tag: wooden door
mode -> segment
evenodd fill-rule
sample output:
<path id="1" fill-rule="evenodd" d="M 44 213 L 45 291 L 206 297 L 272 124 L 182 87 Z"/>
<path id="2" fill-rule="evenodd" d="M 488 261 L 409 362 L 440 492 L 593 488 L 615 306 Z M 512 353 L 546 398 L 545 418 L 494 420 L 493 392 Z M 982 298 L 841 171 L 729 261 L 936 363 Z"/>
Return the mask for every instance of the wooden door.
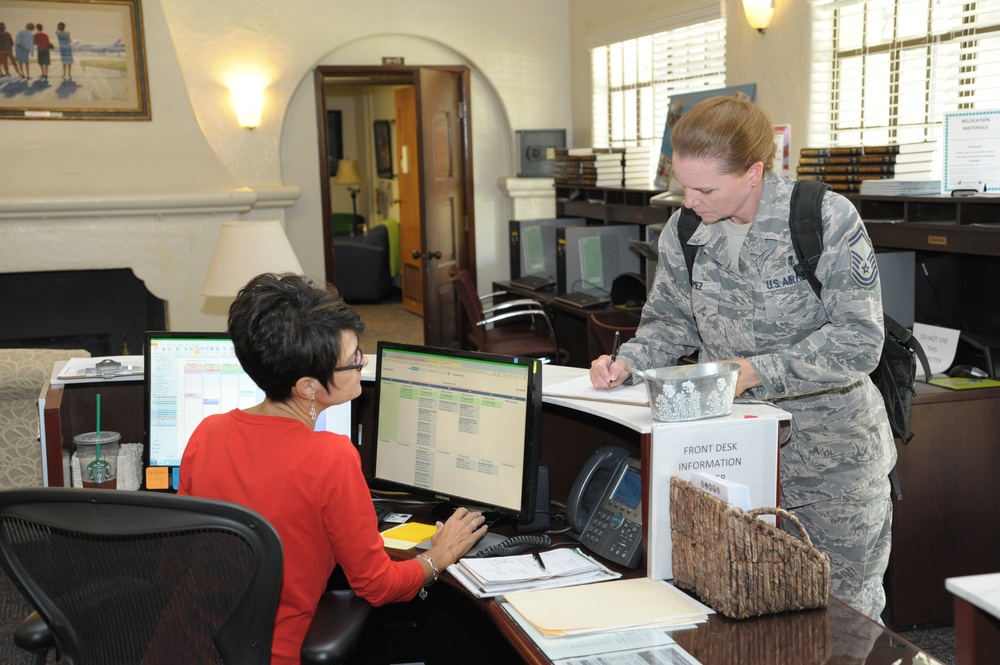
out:
<path id="1" fill-rule="evenodd" d="M 450 281 L 449 269 L 465 267 L 468 262 L 467 250 L 474 246 L 471 195 L 465 164 L 471 164 L 471 133 L 468 120 L 467 96 L 469 76 L 468 70 L 459 71 L 418 68 L 416 74 L 417 119 L 420 135 L 421 218 L 423 222 L 422 253 L 424 288 L 423 314 L 425 343 L 429 345 L 458 348 L 461 336 L 458 300 Z"/>
<path id="2" fill-rule="evenodd" d="M 397 145 L 397 163 L 399 167 L 397 182 L 399 200 L 402 303 L 405 309 L 423 317 L 423 271 L 421 227 L 420 164 L 418 145 L 418 131 L 415 87 L 409 86 L 395 90 Z"/>

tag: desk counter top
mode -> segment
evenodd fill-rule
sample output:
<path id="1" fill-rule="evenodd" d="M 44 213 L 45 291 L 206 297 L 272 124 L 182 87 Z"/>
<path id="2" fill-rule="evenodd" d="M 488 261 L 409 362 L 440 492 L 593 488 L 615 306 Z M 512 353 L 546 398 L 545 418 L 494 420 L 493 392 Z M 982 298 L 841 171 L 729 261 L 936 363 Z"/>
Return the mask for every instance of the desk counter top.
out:
<path id="1" fill-rule="evenodd" d="M 948 578 L 945 582 L 946 589 L 953 594 L 995 617 L 1000 619 L 1000 573 L 987 574 Z"/>

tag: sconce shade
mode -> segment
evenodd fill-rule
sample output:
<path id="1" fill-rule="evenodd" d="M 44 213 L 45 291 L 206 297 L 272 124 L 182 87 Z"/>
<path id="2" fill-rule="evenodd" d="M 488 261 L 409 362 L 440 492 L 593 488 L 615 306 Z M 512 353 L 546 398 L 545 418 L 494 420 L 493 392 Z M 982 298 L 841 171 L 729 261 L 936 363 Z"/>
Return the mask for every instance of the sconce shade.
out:
<path id="1" fill-rule="evenodd" d="M 333 183 L 339 185 L 356 185 L 363 184 L 364 181 L 359 172 L 357 161 L 349 159 L 340 159 L 338 162 L 338 168 L 336 176 L 332 180 Z"/>
<path id="2" fill-rule="evenodd" d="M 279 220 L 257 221 L 224 222 L 220 236 L 201 292 L 203 296 L 218 297 L 235 297 L 243 286 L 252 278 L 264 272 L 283 273 L 288 272 L 302 274 L 302 269 Z"/>
<path id="3" fill-rule="evenodd" d="M 230 88 L 237 114 L 237 120 L 240 126 L 248 129 L 252 129 L 260 125 L 262 116 L 263 96 L 263 84 L 251 79 L 242 79 L 231 84 Z"/>
<path id="4" fill-rule="evenodd" d="M 774 11 L 774 0 L 743 0 L 743 5 L 746 17 L 750 26 L 758 31 L 762 32 L 770 25 Z"/>

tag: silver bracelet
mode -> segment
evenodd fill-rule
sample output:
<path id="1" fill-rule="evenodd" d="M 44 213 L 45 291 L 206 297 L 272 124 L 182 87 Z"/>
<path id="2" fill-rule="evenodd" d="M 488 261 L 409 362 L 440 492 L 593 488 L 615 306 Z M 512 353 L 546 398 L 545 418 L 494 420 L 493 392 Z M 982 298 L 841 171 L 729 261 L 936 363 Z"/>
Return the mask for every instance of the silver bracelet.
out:
<path id="1" fill-rule="evenodd" d="M 417 554 L 415 558 L 423 559 L 428 563 L 432 571 L 432 581 L 424 586 L 429 586 L 438 580 L 438 577 L 440 573 L 439 569 L 436 566 L 432 558 L 423 553 Z"/>

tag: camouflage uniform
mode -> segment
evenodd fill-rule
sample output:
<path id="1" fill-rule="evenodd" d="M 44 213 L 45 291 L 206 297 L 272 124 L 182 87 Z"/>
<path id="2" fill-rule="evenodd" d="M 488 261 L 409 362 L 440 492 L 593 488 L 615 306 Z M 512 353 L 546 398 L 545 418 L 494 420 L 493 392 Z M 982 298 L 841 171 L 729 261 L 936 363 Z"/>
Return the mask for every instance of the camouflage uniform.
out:
<path id="1" fill-rule="evenodd" d="M 868 376 L 878 363 L 884 337 L 879 282 L 871 244 L 857 211 L 845 197 L 828 192 L 823 201 L 824 249 L 815 272 L 823 286 L 821 303 L 806 279 L 796 276 L 792 266 L 797 263 L 788 225 L 792 181 L 769 172 L 765 174 L 761 203 L 735 267 L 730 260 L 722 224 L 700 225 L 689 242 L 702 247 L 694 263 L 692 284 L 679 244 L 676 213 L 660 236 L 658 270 L 635 338 L 621 347 L 619 357 L 638 369 L 675 365 L 679 357 L 699 350 L 701 360 L 749 359 L 763 383 L 744 395 L 769 401 L 792 414 L 792 436 L 781 452 L 781 505 L 799 515 L 815 544 L 831 555 L 834 594 L 875 619 L 885 605 L 881 579 L 888 561 L 891 508 L 887 475 L 897 458 L 883 400 Z"/>

